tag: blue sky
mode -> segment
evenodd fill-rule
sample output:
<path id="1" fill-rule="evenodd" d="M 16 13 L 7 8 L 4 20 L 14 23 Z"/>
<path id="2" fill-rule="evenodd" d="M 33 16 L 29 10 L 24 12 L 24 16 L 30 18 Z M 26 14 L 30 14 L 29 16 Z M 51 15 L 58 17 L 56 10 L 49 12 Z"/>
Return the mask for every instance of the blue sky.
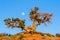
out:
<path id="1" fill-rule="evenodd" d="M 20 28 L 16 28 L 10 29 L 12 28 L 7 28 L 7 27 L 4 22 L 3 20 L 6 18 L 13 18 L 11 17 L 17 18 L 17 17 L 21 19 L 26 19 L 26 26 L 31 25 L 32 22 L 31 21 L 29 18 L 29 13 L 33 7 L 34 8 L 36 6 L 40 8 L 39 12 L 43 13 L 46 12 L 50 12 L 48 13 L 53 12 L 54 16 L 52 18 L 52 24 L 48 24 L 47 27 L 42 24 L 43 25 L 38 26 L 36 30 L 39 32 L 49 33 L 53 34 L 60 33 L 59 29 L 60 31 L 60 1 L 58 0 L 0 0 L 0 33 L 2 33 L 15 34 L 21 32 L 21 29 Z M 22 12 L 26 13 L 24 14 L 26 15 L 22 15 Z"/>

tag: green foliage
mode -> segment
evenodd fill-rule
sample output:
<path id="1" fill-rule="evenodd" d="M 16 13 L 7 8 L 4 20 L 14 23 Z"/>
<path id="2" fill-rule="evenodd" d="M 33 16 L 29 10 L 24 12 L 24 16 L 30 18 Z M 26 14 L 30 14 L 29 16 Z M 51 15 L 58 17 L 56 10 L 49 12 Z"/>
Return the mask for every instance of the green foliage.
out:
<path id="1" fill-rule="evenodd" d="M 39 26 L 41 23 L 45 23 L 43 24 L 46 25 L 46 22 L 51 23 L 51 19 L 50 21 L 52 15 L 54 14 L 50 13 L 52 14 L 46 13 L 42 14 L 38 12 L 39 8 L 37 7 L 35 7 L 32 11 L 31 9 L 30 15 L 30 19 L 34 21 L 35 19 L 37 22 Z"/>
<path id="2" fill-rule="evenodd" d="M 25 25 L 25 20 L 21 20 L 18 18 L 11 18 L 13 19 L 7 18 L 9 19 L 5 19 L 4 21 L 7 26 L 13 28 L 17 27 L 18 28 L 22 28 L 23 29 Z"/>

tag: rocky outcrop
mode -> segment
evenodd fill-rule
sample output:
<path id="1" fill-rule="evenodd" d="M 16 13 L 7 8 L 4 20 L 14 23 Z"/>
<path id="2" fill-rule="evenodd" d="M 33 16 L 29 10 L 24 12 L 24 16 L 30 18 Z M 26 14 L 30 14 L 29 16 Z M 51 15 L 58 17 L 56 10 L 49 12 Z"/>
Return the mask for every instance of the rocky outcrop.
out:
<path id="1" fill-rule="evenodd" d="M 4 35 L 0 35 L 0 40 L 60 40 L 60 36 L 59 35 L 55 36 L 51 34 L 47 33 L 36 32 L 30 33 L 24 32 L 23 32 L 13 35 L 8 36 Z"/>

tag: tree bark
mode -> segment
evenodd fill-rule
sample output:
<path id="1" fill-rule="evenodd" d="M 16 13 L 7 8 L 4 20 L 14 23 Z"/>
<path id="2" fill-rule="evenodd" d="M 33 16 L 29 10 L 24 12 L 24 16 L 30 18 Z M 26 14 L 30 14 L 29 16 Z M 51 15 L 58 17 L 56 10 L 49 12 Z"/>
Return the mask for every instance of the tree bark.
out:
<path id="1" fill-rule="evenodd" d="M 32 27 L 34 31 L 35 33 L 36 31 L 36 27 L 37 25 L 36 20 L 34 20 L 32 26 Z"/>

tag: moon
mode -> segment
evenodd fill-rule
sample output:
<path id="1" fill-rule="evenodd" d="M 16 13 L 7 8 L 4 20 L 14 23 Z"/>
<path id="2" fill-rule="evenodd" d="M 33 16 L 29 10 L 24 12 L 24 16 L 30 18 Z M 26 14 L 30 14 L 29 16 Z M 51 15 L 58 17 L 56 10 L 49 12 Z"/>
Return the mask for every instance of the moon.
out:
<path id="1" fill-rule="evenodd" d="M 22 12 L 23 17 L 25 14 L 25 12 Z"/>

